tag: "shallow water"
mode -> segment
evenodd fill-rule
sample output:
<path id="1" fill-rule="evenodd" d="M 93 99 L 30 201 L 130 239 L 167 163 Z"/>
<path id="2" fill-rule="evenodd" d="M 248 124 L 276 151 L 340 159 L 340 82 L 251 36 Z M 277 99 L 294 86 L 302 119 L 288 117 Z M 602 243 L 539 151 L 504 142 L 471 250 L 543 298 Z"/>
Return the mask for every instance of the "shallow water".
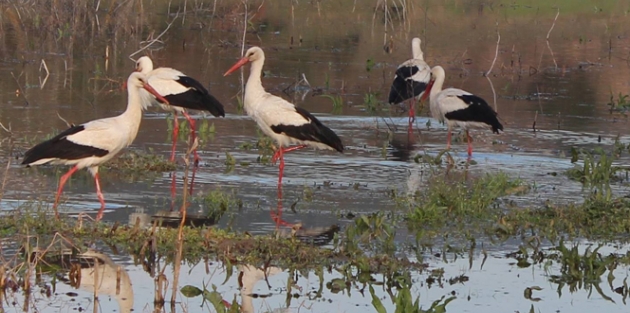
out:
<path id="1" fill-rule="evenodd" d="M 382 9 L 375 12 L 373 1 L 296 3 L 292 9 L 273 2 L 249 3 L 247 45 L 260 45 L 266 52 L 264 87 L 312 112 L 341 137 L 347 149 L 343 154 L 305 150 L 287 154 L 282 202 L 285 209 L 295 202 L 295 213 L 288 209 L 283 218 L 315 227 L 351 223 L 339 215 L 396 210 L 396 204 L 388 196 L 389 190 L 413 192 L 426 186 L 427 166 L 413 162 L 417 154 L 437 155 L 445 146 L 446 129 L 429 118 L 426 110 L 416 118 L 414 136 L 407 136 L 407 115 L 399 109 L 372 114 L 364 107 L 364 95 L 372 92 L 384 103 L 396 65 L 410 57 L 409 39 L 420 35 L 427 63 L 445 67 L 447 74 L 446 84 L 473 92 L 495 105 L 492 87 L 496 93 L 496 107 L 506 131 L 498 136 L 485 131 L 474 131 L 474 163 L 467 167 L 475 176 L 490 171 L 504 171 L 537 187 L 531 193 L 511 198 L 523 207 L 541 205 L 550 199 L 559 204 L 583 201 L 582 185 L 563 174 L 571 166 L 570 147 L 610 147 L 617 137 L 625 143 L 629 138 L 627 117 L 609 113 L 609 97 L 630 91 L 630 35 L 627 28 L 630 3 L 603 1 L 561 2 L 557 7 L 536 1 L 487 3 L 476 1 L 430 1 L 409 4 L 402 20 L 394 10 L 385 28 Z M 120 85 L 135 64 L 127 57 L 142 46 L 143 41 L 162 32 L 184 4 L 156 1 L 156 5 L 142 7 L 142 15 L 132 22 L 139 31 L 128 34 L 93 36 L 86 45 L 63 38 L 55 40 L 19 29 L 10 15 L 11 5 L 1 4 L 4 14 L 0 58 L 0 122 L 13 130 L 14 149 L 3 132 L 0 165 L 12 159 L 0 209 L 8 212 L 27 200 L 53 201 L 61 169 L 24 169 L 18 164 L 23 152 L 44 136 L 60 132 L 66 124 L 56 117 L 57 113 L 73 124 L 120 113 L 127 98 Z M 216 134 L 204 137 L 199 151 L 203 162 L 196 173 L 194 196 L 217 190 L 233 192 L 242 200 L 243 209 L 231 211 L 218 225 L 256 233 L 270 233 L 275 227 L 268 213 L 277 207 L 277 166 L 257 162 L 259 151 L 239 148 L 242 143 L 258 141 L 256 124 L 236 108 L 241 90 L 238 73 L 223 78 L 222 74 L 240 57 L 244 6 L 222 1 L 212 10 L 214 2 L 194 2 L 160 39 L 164 42 L 137 55 L 149 54 L 157 65 L 176 68 L 208 85 L 211 93 L 224 103 L 228 115 L 223 119 L 206 118 L 216 129 Z M 502 258 L 490 258 L 484 270 L 467 269 L 467 260 L 433 264 L 453 276 L 466 273 L 470 281 L 453 289 L 412 287 L 424 305 L 455 290 L 458 299 L 446 307 L 455 311 L 527 311 L 531 303 L 522 297 L 523 286 L 540 285 L 543 301 L 534 304 L 535 309 L 590 312 L 589 305 L 607 307 L 609 311 L 626 309 L 619 300 L 615 305 L 581 291 L 557 297 L 541 269 L 516 269 Z M 103 170 L 102 186 L 107 202 L 105 220 L 127 222 L 130 214 L 136 211 L 151 213 L 170 208 L 171 172 L 127 177 L 113 170 Z M 146 114 L 131 150 L 158 152 L 168 158 L 171 143 L 165 114 L 154 109 Z M 62 210 L 73 214 L 98 210 L 93 182 L 88 173 L 78 173 L 65 188 Z M 358 306 L 371 308 L 369 293 L 358 297 L 354 296 L 328 294 L 334 302 L 316 301 L 307 311 L 353 311 Z M 276 291 L 263 301 L 273 309 L 285 305 L 282 289 L 287 273 L 273 276 Z M 135 310 L 143 310 L 152 297 L 153 288 L 137 289 L 134 283 Z M 145 282 L 149 276 L 120 257 L 134 282 Z M 345 104 L 341 112 L 333 114 L 332 101 L 320 94 L 342 95 Z M 466 145 L 460 140 L 454 143 L 453 155 L 458 163 L 465 161 Z M 225 285 L 216 282 L 227 300 L 238 292 L 233 279 Z M 237 160 L 229 172 L 225 162 L 227 151 Z M 388 55 L 382 47 L 391 35 L 394 51 Z M 292 88 L 304 76 L 312 87 Z M 618 195 L 628 191 L 620 182 L 612 187 Z M 44 84 L 43 59 L 51 73 Z M 185 278 L 186 283 L 201 285 L 201 281 Z M 181 157 L 186 146 L 180 142 L 178 152 Z M 494 62 L 491 76 L 483 77 Z M 180 188 L 182 170 L 176 171 Z M 501 37 L 495 62 L 498 32 Z M 383 301 L 391 312 L 391 301 Z M 518 249 L 507 245 L 502 251 Z M 191 307 L 201 304 L 189 299 Z M 191 211 L 206 209 L 197 205 Z M 400 239 L 408 236 L 402 229 Z"/>
<path id="2" fill-rule="evenodd" d="M 428 309 L 432 302 L 443 298 L 456 297 L 447 306 L 447 311 L 462 312 L 480 312 L 529 311 L 532 305 L 536 311 L 566 311 L 589 312 L 605 307 L 608 312 L 626 312 L 624 296 L 612 290 L 622 286 L 629 273 L 627 268 L 618 268 L 612 271 L 613 278 L 609 280 L 594 281 L 590 287 L 572 291 L 568 285 L 561 286 L 549 279 L 555 275 L 561 275 L 562 269 L 557 263 L 536 264 L 526 268 L 519 267 L 514 259 L 507 257 L 505 252 L 489 251 L 488 259 L 475 252 L 471 263 L 469 257 L 458 257 L 453 254 L 428 257 L 423 260 L 428 266 L 424 271 L 411 273 L 412 294 L 418 298 L 423 309 Z M 358 281 L 356 269 L 350 268 L 347 275 L 341 269 L 325 270 L 320 274 L 313 272 L 291 272 L 272 266 L 266 269 L 267 275 L 266 280 L 263 269 L 248 265 L 236 266 L 231 274 L 221 262 L 208 262 L 191 267 L 184 265 L 181 271 L 180 282 L 203 290 L 204 284 L 209 291 L 216 290 L 228 304 L 235 300 L 244 312 L 354 312 L 358 310 L 372 311 L 370 285 L 389 313 L 395 309 L 392 297 L 388 292 L 387 279 L 381 275 L 371 275 L 369 284 Z M 150 311 L 154 306 L 153 300 L 157 289 L 156 277 L 134 264 L 128 257 L 101 255 L 100 259 L 110 260 L 95 267 L 83 267 L 80 286 L 70 285 L 67 275 L 59 276 L 55 285 L 47 276 L 35 287 L 31 306 L 41 312 L 60 312 L 81 310 L 92 311 L 95 305 L 100 312 Z M 213 312 L 213 306 L 201 296 L 185 297 L 181 295 L 175 306 L 175 311 L 196 311 Z M 6 311 L 22 311 L 23 295 L 9 293 L 3 306 Z M 600 248 L 599 253 L 603 255 L 626 253 L 628 248 L 608 245 Z M 95 281 L 98 288 L 98 304 L 93 300 Z M 504 247 L 507 251 L 514 251 L 520 248 L 507 243 Z M 38 291 L 53 287 L 50 297 Z M 163 271 L 168 278 L 173 269 L 167 265 Z M 526 288 L 534 288 L 529 299 L 524 295 Z M 582 242 L 581 254 L 588 246 L 592 243 Z M 166 294 L 166 300 L 170 298 L 170 286 Z"/>

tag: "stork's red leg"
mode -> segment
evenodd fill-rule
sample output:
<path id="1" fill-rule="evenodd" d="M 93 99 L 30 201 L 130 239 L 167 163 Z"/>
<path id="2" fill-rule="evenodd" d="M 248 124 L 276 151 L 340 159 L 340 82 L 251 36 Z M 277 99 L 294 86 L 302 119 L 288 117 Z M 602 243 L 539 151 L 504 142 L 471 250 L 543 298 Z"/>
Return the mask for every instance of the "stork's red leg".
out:
<path id="1" fill-rule="evenodd" d="M 285 152 L 289 152 L 301 149 L 307 147 L 307 145 L 298 145 L 296 146 L 295 146 L 287 148 L 283 148 L 281 147 L 277 149 L 272 157 L 271 161 L 275 166 L 275 164 L 280 158 L 283 154 Z"/>
<path id="2" fill-rule="evenodd" d="M 471 136 L 469 134 L 468 130 L 466 130 L 466 133 L 468 145 L 468 156 L 471 157 L 472 155 L 472 151 Z"/>
<path id="3" fill-rule="evenodd" d="M 173 115 L 174 115 L 173 131 L 172 140 L 172 151 L 170 159 L 171 162 L 175 162 L 175 156 L 176 144 L 178 137 L 179 126 L 178 119 L 177 111 L 174 111 Z"/>
<path id="4" fill-rule="evenodd" d="M 278 187 L 277 208 L 276 212 L 271 211 L 270 214 L 272 219 L 275 223 L 276 225 L 276 229 L 277 229 L 281 226 L 293 227 L 291 226 L 293 225 L 283 220 L 282 217 L 283 206 L 282 201 L 282 185 L 279 184 Z"/>
<path id="5" fill-rule="evenodd" d="M 65 174 L 60 178 L 58 189 L 55 199 L 55 204 L 54 202 L 53 208 L 55 215 L 55 216 L 58 220 L 59 216 L 57 208 L 61 193 L 65 184 L 72 174 L 73 174 L 78 170 L 78 166 L 76 165 L 75 165 Z"/>
<path id="6" fill-rule="evenodd" d="M 98 221 L 102 219 L 105 207 L 105 204 L 104 197 L 101 190 L 99 177 L 99 173 L 98 172 L 94 174 L 95 183 L 97 196 L 101 205 L 96 217 L 95 220 Z"/>
<path id="7" fill-rule="evenodd" d="M 415 98 L 411 98 L 409 101 L 409 123 L 412 124 L 415 120 L 415 104 L 414 102 Z"/>
<path id="8" fill-rule="evenodd" d="M 271 161 L 275 166 L 275 163 L 279 160 L 280 160 L 279 171 L 279 179 L 278 184 L 280 185 L 282 181 L 282 178 L 284 166 L 284 157 L 283 157 L 285 152 L 289 152 L 301 149 L 307 147 L 307 145 L 299 145 L 287 148 L 280 147 L 277 149 L 272 157 Z"/>
<path id="9" fill-rule="evenodd" d="M 271 159 L 271 162 L 274 166 L 279 158 L 280 158 L 282 147 L 281 147 L 277 149 L 276 149 Z"/>
<path id="10" fill-rule="evenodd" d="M 306 145 L 299 145 L 295 146 L 287 148 L 284 149 L 284 152 L 289 152 L 305 148 L 306 147 L 308 146 Z"/>
<path id="11" fill-rule="evenodd" d="M 196 133 L 195 128 L 196 130 L 196 125 L 195 120 L 190 117 L 186 112 L 187 111 L 182 111 L 182 113 L 186 118 L 188 120 L 191 132 L 191 143 L 195 143 L 194 142 L 196 138 Z M 197 151 L 196 147 L 193 151 L 194 157 L 194 163 L 196 167 L 199 163 L 200 159 L 197 152 Z"/>
<path id="12" fill-rule="evenodd" d="M 450 149 L 451 143 L 451 129 L 449 125 L 448 129 L 447 140 L 447 149 Z"/>
<path id="13" fill-rule="evenodd" d="M 279 154 L 278 158 L 280 159 L 279 170 L 278 186 L 279 190 L 279 195 L 281 195 L 281 189 L 282 181 L 284 166 L 284 155 L 283 157 L 284 151 L 284 147 L 283 149 L 282 147 L 278 149 Z"/>

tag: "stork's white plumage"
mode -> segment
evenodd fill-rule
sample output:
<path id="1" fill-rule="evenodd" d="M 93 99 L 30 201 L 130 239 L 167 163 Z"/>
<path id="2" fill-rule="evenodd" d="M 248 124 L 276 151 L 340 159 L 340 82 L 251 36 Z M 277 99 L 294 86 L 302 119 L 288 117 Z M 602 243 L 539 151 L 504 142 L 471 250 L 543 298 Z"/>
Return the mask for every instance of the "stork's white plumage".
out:
<path id="1" fill-rule="evenodd" d="M 423 100 L 427 97 L 425 91 L 431 77 L 431 69 L 423 59 L 423 53 L 421 49 L 421 40 L 418 38 L 413 38 L 412 43 L 412 50 L 413 58 L 404 62 L 397 68 L 395 76 L 390 89 L 389 98 L 388 102 L 391 104 L 397 104 L 407 100 L 411 100 L 409 104 L 409 112 L 410 124 L 415 118 L 414 106 L 413 98 L 417 97 Z"/>
<path id="2" fill-rule="evenodd" d="M 244 57 L 230 68 L 224 75 L 228 75 L 247 63 L 251 62 L 250 74 L 245 88 L 244 107 L 248 115 L 254 119 L 263 132 L 277 142 L 279 146 L 272 159 L 273 162 L 280 160 L 278 184 L 281 185 L 284 166 L 283 153 L 296 150 L 309 146 L 320 149 L 328 149 L 342 152 L 344 148 L 340 139 L 332 130 L 321 123 L 317 118 L 307 111 L 281 98 L 266 92 L 262 85 L 261 76 L 265 58 L 263 50 L 257 46 L 248 49 Z M 288 148 L 284 148 L 291 145 L 298 145 Z"/>
<path id="3" fill-rule="evenodd" d="M 173 144 L 172 148 L 171 161 L 175 161 L 175 148 L 179 129 L 178 124 L 177 113 L 182 113 L 188 121 L 191 129 L 191 134 L 193 141 L 195 138 L 195 122 L 187 113 L 185 109 L 192 109 L 210 112 L 215 117 L 219 116 L 224 117 L 225 113 L 223 105 L 213 96 L 211 95 L 203 85 L 196 80 L 175 69 L 162 67 L 154 69 L 152 60 L 147 56 L 142 56 L 136 63 L 136 70 L 146 75 L 149 83 L 159 94 L 169 101 L 167 105 L 158 101 L 150 94 L 146 92 L 141 93 L 143 100 L 143 106 L 158 105 L 165 110 L 174 113 L 174 121 Z M 199 159 L 196 149 L 194 152 L 195 159 L 195 163 L 198 163 Z"/>
<path id="4" fill-rule="evenodd" d="M 167 104 L 169 102 L 163 98 L 147 83 L 147 77 L 141 73 L 132 73 L 127 80 L 128 98 L 127 109 L 119 116 L 101 119 L 73 126 L 56 136 L 33 147 L 26 152 L 22 164 L 29 166 L 40 165 L 45 163 L 67 165 L 74 165 L 60 180 L 54 206 L 56 216 L 58 216 L 57 209 L 58 201 L 64 185 L 71 175 L 79 169 L 88 168 L 95 180 L 97 195 L 101 205 L 96 218 L 98 220 L 102 217 L 105 206 L 104 199 L 100 187 L 98 167 L 111 159 L 123 149 L 131 144 L 137 135 L 142 116 L 142 102 L 140 94 L 141 89 L 146 90 Z"/>
<path id="5" fill-rule="evenodd" d="M 449 88 L 442 90 L 445 78 L 445 74 L 444 69 L 440 66 L 434 66 L 431 72 L 433 81 L 427 87 L 427 93 L 430 89 L 430 109 L 433 117 L 442 122 L 446 122 L 448 127 L 447 144 L 447 148 L 450 148 L 451 134 L 453 126 L 458 126 L 466 131 L 468 146 L 468 155 L 472 157 L 472 151 L 471 138 L 467 129 L 474 128 L 491 128 L 493 132 L 498 134 L 499 130 L 503 130 L 502 124 L 498 121 L 496 112 L 489 106 L 485 100 L 466 91 L 454 88 Z"/>

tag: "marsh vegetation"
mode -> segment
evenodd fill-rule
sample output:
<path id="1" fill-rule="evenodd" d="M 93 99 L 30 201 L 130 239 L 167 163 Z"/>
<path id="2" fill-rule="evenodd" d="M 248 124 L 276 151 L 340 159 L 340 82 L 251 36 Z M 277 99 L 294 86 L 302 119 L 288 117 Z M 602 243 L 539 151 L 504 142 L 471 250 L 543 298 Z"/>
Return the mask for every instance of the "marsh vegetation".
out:
<path id="1" fill-rule="evenodd" d="M 2 177 L 0 231 L 0 311 L 54 312 L 66 308 L 107 312 L 147 310 L 178 312 L 264 312 L 280 308 L 316 312 L 365 310 L 379 312 L 434 312 L 484 310 L 505 312 L 590 311 L 626 312 L 630 200 L 627 196 L 630 149 L 628 131 L 630 37 L 627 32 L 630 5 L 621 1 L 562 1 L 552 4 L 542 1 L 323 1 L 279 3 L 268 1 L 24 1 L 0 1 L 0 102 L 0 160 Z M 173 124 L 170 116 L 154 108 L 146 112 L 136 142 L 101 172 L 108 205 L 104 223 L 95 223 L 81 212 L 94 212 L 93 185 L 87 173 L 74 176 L 62 201 L 62 220 L 51 219 L 51 205 L 62 168 L 23 169 L 18 164 L 25 150 L 69 125 L 119 113 L 126 100 L 122 83 L 140 55 L 150 55 L 158 65 L 176 68 L 200 80 L 226 106 L 227 116 L 218 120 L 197 112 L 201 166 L 195 169 L 186 160 L 188 124 L 181 122 L 177 162 L 168 162 Z M 420 35 L 428 64 L 445 66 L 448 85 L 477 92 L 496 108 L 507 132 L 499 136 L 474 132 L 476 156 L 466 161 L 464 135 L 454 134 L 453 149 L 445 151 L 446 127 L 429 118 L 427 103 L 418 104 L 414 135 L 408 136 L 405 108 L 384 103 L 395 67 L 410 56 L 409 40 Z M 281 200 L 277 200 L 276 169 L 270 162 L 275 147 L 244 114 L 240 76 L 221 77 L 249 45 L 262 45 L 268 56 L 263 83 L 268 90 L 309 110 L 338 133 L 348 148 L 343 156 L 306 150 L 288 156 Z M 296 225 L 277 229 L 269 213 L 283 207 L 283 218 Z"/>

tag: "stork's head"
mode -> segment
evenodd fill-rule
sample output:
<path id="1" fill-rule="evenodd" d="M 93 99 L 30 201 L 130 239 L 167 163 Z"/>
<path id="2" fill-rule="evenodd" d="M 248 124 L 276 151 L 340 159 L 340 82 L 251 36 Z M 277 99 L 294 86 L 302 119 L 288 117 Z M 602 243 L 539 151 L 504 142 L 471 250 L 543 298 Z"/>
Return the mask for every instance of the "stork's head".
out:
<path id="1" fill-rule="evenodd" d="M 265 56 L 263 50 L 259 47 L 256 46 L 249 48 L 246 52 L 244 57 L 242 58 L 229 69 L 224 75 L 225 77 L 238 69 L 249 62 L 261 61 L 260 60 L 264 61 Z"/>
<path id="2" fill-rule="evenodd" d="M 153 63 L 151 59 L 147 56 L 143 56 L 136 61 L 135 71 L 140 72 L 146 75 L 147 74 L 153 70 Z"/>

